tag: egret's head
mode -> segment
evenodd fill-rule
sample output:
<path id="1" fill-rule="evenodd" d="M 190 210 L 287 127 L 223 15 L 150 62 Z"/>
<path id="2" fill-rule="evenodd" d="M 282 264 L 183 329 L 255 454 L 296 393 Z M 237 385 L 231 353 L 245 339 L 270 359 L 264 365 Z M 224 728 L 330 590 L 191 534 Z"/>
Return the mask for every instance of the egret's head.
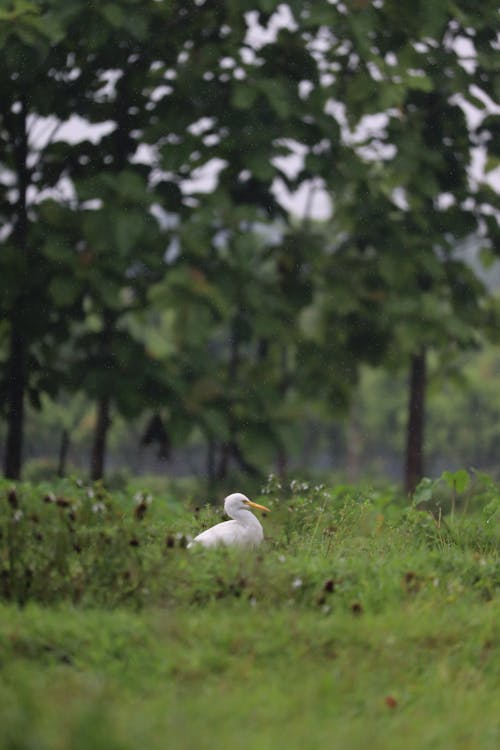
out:
<path id="1" fill-rule="evenodd" d="M 229 495 L 225 498 L 224 505 L 225 512 L 231 517 L 236 513 L 243 510 L 250 510 L 251 508 L 267 512 L 271 511 L 266 507 L 253 502 L 247 497 L 241 493 L 234 493 Z"/>

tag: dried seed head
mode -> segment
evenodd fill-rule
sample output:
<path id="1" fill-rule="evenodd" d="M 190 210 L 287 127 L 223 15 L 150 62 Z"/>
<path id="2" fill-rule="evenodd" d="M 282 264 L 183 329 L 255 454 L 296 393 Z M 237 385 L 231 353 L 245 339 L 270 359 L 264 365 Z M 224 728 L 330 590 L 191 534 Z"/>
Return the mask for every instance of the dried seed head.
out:
<path id="1" fill-rule="evenodd" d="M 363 612 L 363 608 L 360 602 L 354 602 L 351 606 L 351 610 L 354 616 L 360 616 Z"/>
<path id="2" fill-rule="evenodd" d="M 48 504 L 53 503 L 57 502 L 56 501 L 56 498 L 54 494 L 52 493 L 48 493 L 44 495 L 43 501 Z"/>
<path id="3" fill-rule="evenodd" d="M 19 507 L 19 500 L 16 489 L 15 488 L 11 488 L 8 493 L 7 496 L 8 501 L 11 507 L 11 508 L 16 509 Z"/>
<path id="4" fill-rule="evenodd" d="M 144 501 L 141 501 L 136 507 L 134 513 L 135 516 L 137 520 L 142 520 L 144 517 L 146 513 L 148 506 Z"/>
<path id="5" fill-rule="evenodd" d="M 139 541 L 136 537 L 132 537 L 129 543 L 130 546 L 133 547 L 138 547 L 139 545 Z"/>
<path id="6" fill-rule="evenodd" d="M 325 592 L 330 593 L 334 592 L 335 588 L 335 583 L 334 579 L 328 579 L 325 583 L 323 589 Z"/>
<path id="7" fill-rule="evenodd" d="M 398 704 L 396 699 L 391 695 L 389 695 L 385 697 L 385 702 L 388 707 L 392 709 L 396 708 Z"/>
<path id="8" fill-rule="evenodd" d="M 335 525 L 331 525 L 324 529 L 323 534 L 326 536 L 333 536 L 337 531 L 337 526 Z"/>
<path id="9" fill-rule="evenodd" d="M 70 507 L 71 503 L 66 498 L 62 497 L 57 497 L 56 502 L 57 507 L 66 508 Z"/>
<path id="10" fill-rule="evenodd" d="M 403 581 L 403 585 L 407 593 L 414 594 L 420 590 L 421 586 L 421 581 L 416 573 L 412 571 L 409 571 L 405 573 Z"/>
<path id="11" fill-rule="evenodd" d="M 169 548 L 174 548 L 175 546 L 175 539 L 170 533 L 166 538 L 166 547 Z"/>

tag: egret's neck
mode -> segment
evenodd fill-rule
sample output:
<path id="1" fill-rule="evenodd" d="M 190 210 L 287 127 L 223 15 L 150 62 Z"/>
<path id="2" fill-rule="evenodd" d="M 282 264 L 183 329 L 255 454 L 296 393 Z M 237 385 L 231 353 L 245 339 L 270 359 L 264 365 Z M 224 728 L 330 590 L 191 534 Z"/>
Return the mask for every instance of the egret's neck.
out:
<path id="1" fill-rule="evenodd" d="M 239 509 L 232 513 L 232 518 L 244 526 L 249 527 L 257 527 L 261 528 L 261 524 L 254 514 L 250 510 L 246 509 Z"/>

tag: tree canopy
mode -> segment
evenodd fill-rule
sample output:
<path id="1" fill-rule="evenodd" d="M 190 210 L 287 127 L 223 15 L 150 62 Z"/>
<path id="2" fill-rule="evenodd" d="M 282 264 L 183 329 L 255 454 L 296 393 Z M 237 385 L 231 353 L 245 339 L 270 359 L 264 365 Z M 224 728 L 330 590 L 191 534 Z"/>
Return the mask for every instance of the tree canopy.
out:
<path id="1" fill-rule="evenodd" d="M 471 239 L 491 257 L 498 252 L 497 192 L 490 177 L 500 163 L 497 101 L 499 93 L 498 6 L 490 0 L 477 5 L 467 2 L 287 2 L 237 0 L 233 3 L 124 0 L 94 4 L 81 0 L 12 0 L 0 10 L 2 109 L 0 115 L 0 314 L 0 386 L 7 427 L 3 469 L 8 477 L 20 476 L 25 402 L 41 407 L 44 395 L 84 393 L 97 404 L 91 475 L 103 476 L 107 434 L 113 416 L 161 415 L 171 444 L 180 445 L 197 429 L 207 442 L 207 471 L 214 481 L 225 476 L 231 464 L 256 475 L 273 460 L 285 468 L 289 430 L 314 403 L 332 414 L 347 413 L 361 363 L 394 368 L 420 367 L 419 390 L 410 394 L 409 459 L 407 487 L 411 490 L 424 469 L 410 438 L 423 430 L 425 353 L 431 349 L 444 359 L 477 343 L 490 322 L 489 291 L 460 250 Z M 300 219 L 285 209 L 285 194 L 308 194 Z M 331 218 L 318 222 L 313 211 L 318 194 L 331 205 Z"/>

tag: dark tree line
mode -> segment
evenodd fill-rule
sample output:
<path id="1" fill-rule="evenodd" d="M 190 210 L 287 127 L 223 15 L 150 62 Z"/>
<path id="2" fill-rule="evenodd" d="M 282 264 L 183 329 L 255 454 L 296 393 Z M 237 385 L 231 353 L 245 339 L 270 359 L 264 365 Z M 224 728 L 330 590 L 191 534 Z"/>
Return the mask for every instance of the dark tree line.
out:
<path id="1" fill-rule="evenodd" d="M 16 480 L 22 468 L 24 411 L 27 400 L 39 408 L 42 395 L 82 392 L 97 405 L 90 475 L 96 480 L 104 474 L 108 430 L 114 413 L 164 415 L 164 443 L 181 444 L 196 427 L 207 443 L 207 473 L 216 481 L 224 477 L 232 463 L 252 474 L 272 458 L 286 472 L 288 434 L 308 402 L 321 403 L 332 415 L 347 411 L 362 362 L 410 372 L 405 486 L 410 493 L 422 475 L 427 351 L 437 351 L 445 360 L 480 341 L 478 333 L 490 323 L 486 290 L 457 250 L 471 236 L 495 253 L 498 247 L 497 194 L 488 181 L 471 172 L 475 148 L 487 151 L 487 170 L 499 165 L 500 128 L 488 105 L 499 95 L 497 5 L 487 0 L 478 8 L 467 2 L 291 2 L 280 6 L 267 0 L 226 3 L 128 0 L 90 4 L 82 0 L 13 0 L 0 11 L 0 79 L 2 94 L 0 117 L 0 384 L 6 429 L 4 474 Z M 289 217 L 279 198 L 279 185 L 291 191 L 317 184 L 332 199 L 332 217 L 326 223 Z M 68 136 L 68 122 L 82 131 L 78 139 Z M 465 115 L 471 105 L 477 114 L 473 123 Z"/>

